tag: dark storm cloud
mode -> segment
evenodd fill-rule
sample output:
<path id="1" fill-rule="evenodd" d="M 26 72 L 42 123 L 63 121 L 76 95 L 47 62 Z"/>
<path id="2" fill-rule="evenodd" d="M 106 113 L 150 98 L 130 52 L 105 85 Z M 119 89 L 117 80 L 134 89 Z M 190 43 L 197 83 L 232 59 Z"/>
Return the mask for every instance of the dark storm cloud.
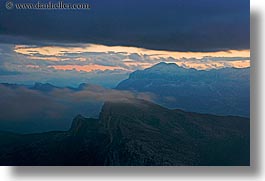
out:
<path id="1" fill-rule="evenodd" d="M 0 31 L 0 35 L 23 36 L 33 39 L 60 41 L 74 43 L 78 42 L 87 43 L 94 43 L 110 45 L 120 45 L 141 47 L 151 49 L 158 49 L 182 51 L 211 51 L 235 49 L 249 49 L 249 0 L 146 0 L 135 0 L 131 1 L 117 0 L 92 0 L 88 1 L 84 0 L 82 2 L 90 2 L 92 10 L 66 11 L 59 10 L 55 11 L 13 10 L 7 10 L 3 8 L 5 1 L 1 1 Z M 15 1 L 13 2 L 36 2 L 36 0 L 25 0 Z M 9 40 L 0 40 L 3 42 Z M 81 2 L 80 0 L 73 2 Z"/>

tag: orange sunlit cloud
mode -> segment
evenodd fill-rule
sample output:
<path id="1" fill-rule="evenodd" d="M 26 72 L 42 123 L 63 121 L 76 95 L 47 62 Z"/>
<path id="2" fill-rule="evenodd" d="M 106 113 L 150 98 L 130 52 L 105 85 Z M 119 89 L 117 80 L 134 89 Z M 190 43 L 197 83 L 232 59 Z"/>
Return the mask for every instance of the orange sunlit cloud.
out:
<path id="1" fill-rule="evenodd" d="M 171 57 L 176 59 L 187 58 L 195 58 L 199 59 L 207 56 L 216 57 L 250 57 L 250 50 L 231 50 L 227 51 L 209 52 L 178 52 L 158 50 L 152 50 L 134 47 L 118 46 L 110 46 L 91 44 L 86 45 L 82 45 L 81 47 L 67 47 L 53 46 L 35 47 L 31 47 L 19 45 L 15 46 L 14 51 L 18 53 L 30 56 L 34 56 L 35 54 L 39 54 L 45 56 L 63 56 L 68 53 L 80 53 L 93 52 L 97 53 L 114 52 L 114 53 L 125 52 L 128 54 L 137 53 L 141 55 L 147 55 L 153 58 L 167 58 Z"/>
<path id="2" fill-rule="evenodd" d="M 233 67 L 242 68 L 250 66 L 250 60 L 244 60 L 222 61 L 222 57 L 226 58 L 232 58 L 236 57 L 245 58 L 250 58 L 250 50 L 231 50 L 227 51 L 207 52 L 178 52 L 159 50 L 152 50 L 134 47 L 118 46 L 109 46 L 93 44 L 80 44 L 80 46 L 39 46 L 41 47 L 33 46 L 17 45 L 14 49 L 15 53 L 21 54 L 32 60 L 37 60 L 50 61 L 54 62 L 71 60 L 73 61 L 86 62 L 87 60 L 87 65 L 54 65 L 48 66 L 54 68 L 58 70 L 72 70 L 83 71 L 88 72 L 96 70 L 106 70 L 125 69 L 126 65 L 128 67 L 127 71 L 130 71 L 135 67 L 147 68 L 161 61 L 164 61 L 168 63 L 175 63 L 179 65 L 191 68 L 202 69 L 218 68 L 227 67 Z M 127 56 L 134 54 L 138 54 L 142 59 L 144 56 L 148 56 L 148 61 L 143 62 L 143 61 L 131 59 L 127 58 L 122 60 L 117 60 L 117 64 L 118 63 L 124 64 L 124 67 L 118 66 L 110 66 L 96 65 L 95 63 L 91 62 L 89 58 L 81 54 L 84 53 L 107 53 L 109 57 L 115 54 L 121 54 Z M 217 57 L 221 58 L 220 61 L 210 61 L 211 57 Z M 209 57 L 207 61 L 196 61 L 196 59 L 201 59 L 205 57 Z M 74 54 L 70 57 L 68 57 L 68 54 Z M 186 60 L 181 60 L 184 58 Z"/>

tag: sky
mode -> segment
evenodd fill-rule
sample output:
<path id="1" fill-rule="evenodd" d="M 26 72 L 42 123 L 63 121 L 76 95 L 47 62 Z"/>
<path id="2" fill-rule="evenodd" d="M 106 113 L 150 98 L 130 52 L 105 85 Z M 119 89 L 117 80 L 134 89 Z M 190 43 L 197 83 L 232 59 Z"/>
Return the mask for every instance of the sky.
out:
<path id="1" fill-rule="evenodd" d="M 250 20 L 249 0 L 137 0 L 131 1 L 113 0 L 78 0 L 74 2 L 85 2 L 91 4 L 91 10 L 8 10 L 4 8 L 4 1 L 0 2 L 0 82 L 31 84 L 35 82 L 47 82 L 63 86 L 75 86 L 83 82 L 101 85 L 105 87 L 114 87 L 120 81 L 128 77 L 129 73 L 141 69 L 147 68 L 160 62 L 166 62 L 175 63 L 183 67 L 204 70 L 215 68 L 231 67 L 242 68 L 250 66 Z M 13 1 L 16 2 L 38 2 L 35 0 Z M 65 0 L 66 3 L 74 1 Z"/>

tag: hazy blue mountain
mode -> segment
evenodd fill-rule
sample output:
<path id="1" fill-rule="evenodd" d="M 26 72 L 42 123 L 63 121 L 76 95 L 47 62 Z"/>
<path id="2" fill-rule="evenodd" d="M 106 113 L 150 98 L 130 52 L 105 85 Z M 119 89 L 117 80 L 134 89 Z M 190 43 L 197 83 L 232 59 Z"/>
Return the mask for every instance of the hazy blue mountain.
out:
<path id="1" fill-rule="evenodd" d="M 249 119 L 245 118 L 229 116 L 224 117 L 204 114 L 190 113 L 179 110 L 171 110 L 149 102 L 141 100 L 130 100 L 122 102 L 109 102 L 104 104 L 99 119 L 88 119 L 80 115 L 75 118 L 69 131 L 53 132 L 49 132 L 37 134 L 27 134 L 23 135 L 3 132 L 0 133 L 0 165 L 116 165 L 140 166 L 145 165 L 249 165 L 249 151 L 250 147 L 249 128 Z"/>
<path id="2" fill-rule="evenodd" d="M 56 89 L 59 89 L 60 87 L 55 86 L 49 83 L 41 83 L 37 82 L 33 85 L 29 85 L 8 83 L 0 83 L 0 86 L 6 87 L 12 89 L 20 89 L 22 88 L 34 90 L 44 92 L 49 92 Z"/>
<path id="3" fill-rule="evenodd" d="M 32 87 L 29 87 L 33 90 L 36 90 L 44 92 L 49 92 L 59 88 L 60 87 L 57 87 L 51 84 L 47 83 L 37 83 L 39 82 L 35 83 Z"/>
<path id="4" fill-rule="evenodd" d="M 0 83 L 0 86 L 7 87 L 11 89 L 24 88 L 28 88 L 31 86 L 23 85 L 8 83 Z"/>
<path id="5" fill-rule="evenodd" d="M 156 95 L 155 101 L 160 104 L 169 108 L 179 108 L 188 111 L 221 115 L 236 115 L 249 117 L 250 111 L 250 68 L 244 68 L 240 69 L 236 68 L 228 68 L 205 70 L 188 69 L 180 67 L 173 63 L 168 64 L 166 63 L 160 63 L 152 67 L 142 70 L 138 70 L 132 73 L 127 80 L 122 81 L 116 88 L 120 90 L 127 90 L 139 92 L 150 92 Z"/>

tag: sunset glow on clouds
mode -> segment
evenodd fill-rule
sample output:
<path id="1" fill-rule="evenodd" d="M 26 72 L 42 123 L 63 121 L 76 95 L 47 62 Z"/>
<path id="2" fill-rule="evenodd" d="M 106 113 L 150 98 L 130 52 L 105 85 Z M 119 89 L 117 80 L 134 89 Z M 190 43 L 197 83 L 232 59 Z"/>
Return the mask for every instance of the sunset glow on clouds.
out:
<path id="1" fill-rule="evenodd" d="M 84 45 L 80 45 L 80 47 L 69 47 L 51 46 L 35 47 L 19 45 L 16 45 L 14 51 L 23 54 L 33 56 L 37 54 L 45 56 L 62 56 L 68 53 L 82 53 L 89 52 L 102 53 L 107 52 L 112 53 L 110 52 L 126 54 L 131 54 L 135 53 L 143 55 L 147 55 L 153 58 L 167 58 L 171 57 L 176 59 L 185 58 L 201 58 L 209 56 L 218 57 L 250 57 L 250 50 L 231 50 L 227 51 L 209 52 L 178 52 L 158 50 L 152 50 L 134 47 L 116 46 L 108 46 L 92 44 L 86 44 Z"/>
<path id="2" fill-rule="evenodd" d="M 228 67 L 233 67 L 242 68 L 250 66 L 250 50 L 235 50 L 212 52 L 179 52 L 156 50 L 152 50 L 134 47 L 116 46 L 110 46 L 91 44 L 79 44 L 81 45 L 69 46 L 35 46 L 15 45 L 14 50 L 18 55 L 22 55 L 31 60 L 39 60 L 55 62 L 47 66 L 59 70 L 72 70 L 89 72 L 97 70 L 117 70 L 115 69 L 133 71 L 137 69 L 144 69 L 160 62 L 166 62 L 175 63 L 182 67 L 201 69 L 206 69 Z"/>

